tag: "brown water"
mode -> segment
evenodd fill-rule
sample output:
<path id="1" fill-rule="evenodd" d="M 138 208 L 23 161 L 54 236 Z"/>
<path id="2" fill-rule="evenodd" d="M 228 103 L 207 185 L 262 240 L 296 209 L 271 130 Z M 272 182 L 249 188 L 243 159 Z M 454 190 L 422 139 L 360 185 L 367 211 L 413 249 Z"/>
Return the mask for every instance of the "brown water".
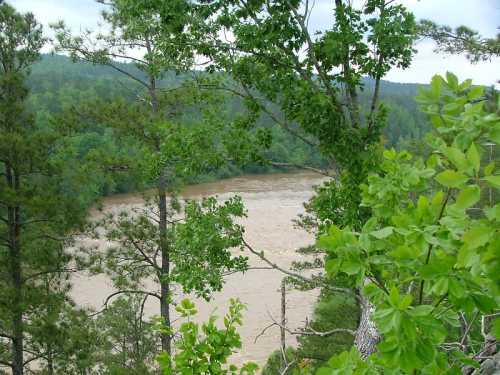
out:
<path id="1" fill-rule="evenodd" d="M 288 267 L 292 261 L 303 258 L 293 250 L 312 243 L 313 237 L 302 230 L 294 228 L 293 219 L 303 211 L 303 203 L 311 197 L 313 185 L 319 184 L 322 180 L 318 175 L 307 173 L 256 175 L 233 178 L 211 183 L 201 184 L 187 187 L 182 194 L 183 197 L 196 198 L 216 194 L 221 201 L 237 193 L 242 197 L 248 212 L 248 217 L 242 221 L 245 227 L 245 239 L 258 251 L 263 250 L 268 258 L 284 267 Z M 247 361 L 254 361 L 263 366 L 269 354 L 279 347 L 279 327 L 272 327 L 255 342 L 256 337 L 272 322 L 270 315 L 279 321 L 280 307 L 280 284 L 284 275 L 274 270 L 250 270 L 243 274 L 227 275 L 224 289 L 214 295 L 212 302 L 197 301 L 197 307 L 200 312 L 199 319 L 204 320 L 214 311 L 219 317 L 226 312 L 229 299 L 237 297 L 248 306 L 244 316 L 244 325 L 239 330 L 242 337 L 243 347 L 231 360 L 238 365 Z M 77 275 L 74 280 L 73 298 L 80 304 L 100 308 L 105 298 L 113 289 L 106 277 L 88 277 L 84 275 Z M 295 328 L 302 326 L 311 313 L 312 307 L 316 297 L 316 292 L 289 291 L 287 295 L 287 304 L 288 326 Z M 141 194 L 123 194 L 104 199 L 104 210 L 118 212 L 139 206 L 144 203 Z M 152 301 L 146 308 L 148 316 L 157 315 L 160 307 Z M 250 266 L 266 266 L 258 258 L 249 253 Z M 82 239 L 80 244 L 96 244 L 95 241 Z M 103 250 L 110 244 L 101 241 L 97 243 Z M 295 344 L 295 338 L 290 336 L 287 340 L 289 344 Z M 156 287 L 151 285 L 152 291 Z"/>

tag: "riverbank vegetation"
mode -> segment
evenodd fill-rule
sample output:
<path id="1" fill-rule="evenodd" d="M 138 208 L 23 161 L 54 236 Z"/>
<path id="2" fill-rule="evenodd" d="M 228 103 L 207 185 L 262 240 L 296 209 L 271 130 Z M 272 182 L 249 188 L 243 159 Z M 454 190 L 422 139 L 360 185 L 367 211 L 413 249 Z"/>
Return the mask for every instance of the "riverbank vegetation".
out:
<path id="1" fill-rule="evenodd" d="M 281 344 L 261 372 L 265 374 L 487 374 L 498 369 L 499 312 L 500 178 L 497 164 L 500 129 L 499 92 L 463 81 L 451 72 L 422 87 L 383 81 L 390 69 L 410 67 L 418 36 L 433 37 L 445 52 L 467 52 L 473 61 L 498 54 L 498 38 L 483 39 L 468 28 L 453 30 L 425 21 L 418 24 L 412 12 L 394 1 L 368 0 L 359 9 L 347 1 L 335 0 L 332 25 L 316 34 L 307 27 L 313 4 L 307 1 L 262 1 L 216 0 L 208 2 L 111 0 L 104 3 L 104 31 L 75 34 L 62 21 L 52 26 L 55 37 L 49 42 L 33 15 L 20 13 L 0 0 L 0 366 L 13 374 L 255 374 L 261 371 L 256 364 L 230 365 L 230 356 L 242 347 L 238 329 L 243 323 L 244 304 L 234 299 L 220 325 L 214 316 L 204 323 L 195 322 L 196 306 L 188 300 L 174 298 L 174 288 L 207 300 L 224 287 L 224 275 L 248 271 L 251 253 L 276 272 L 282 272 L 282 320 L 270 323 L 281 331 Z M 238 221 L 247 214 L 241 198 L 180 201 L 176 195 L 185 184 L 251 172 L 269 172 L 286 169 L 308 169 L 328 178 L 315 192 L 296 224 L 316 237 L 315 245 L 298 250 L 312 259 L 287 268 L 272 261 L 244 237 L 245 229 Z M 81 272 L 109 277 L 116 291 L 105 298 L 103 311 L 91 311 L 75 304 L 70 297 L 71 275 Z M 136 210 L 103 215 L 99 221 L 88 222 L 88 211 L 103 195 L 152 188 L 155 194 Z M 286 325 L 286 288 L 321 289 L 313 320 L 297 331 Z M 105 239 L 112 245 L 104 250 L 88 246 L 72 247 L 78 235 Z M 149 298 L 159 302 L 155 318 L 145 317 L 143 309 Z M 299 336 L 297 349 L 286 346 L 286 335 Z M 40 55 L 41 47 L 49 43 L 58 55 Z M 174 309 L 183 322 L 174 326 L 172 316 Z"/>

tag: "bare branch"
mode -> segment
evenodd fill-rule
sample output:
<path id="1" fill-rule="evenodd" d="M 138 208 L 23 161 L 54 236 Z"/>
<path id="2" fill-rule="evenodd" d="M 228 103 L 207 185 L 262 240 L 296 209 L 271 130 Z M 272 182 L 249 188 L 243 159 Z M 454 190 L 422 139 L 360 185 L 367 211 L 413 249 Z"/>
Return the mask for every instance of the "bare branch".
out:
<path id="1" fill-rule="evenodd" d="M 281 272 L 287 275 L 305 282 L 312 285 L 321 286 L 325 288 L 334 292 L 338 292 L 347 294 L 359 299 L 359 297 L 353 290 L 346 288 L 336 287 L 332 286 L 327 283 L 312 279 L 306 277 L 302 275 L 283 268 L 274 263 L 264 256 L 263 252 L 259 252 L 254 249 L 251 245 L 246 242 L 244 238 L 241 239 L 244 245 L 250 252 L 258 257 L 266 263 L 272 268 Z"/>
<path id="2" fill-rule="evenodd" d="M 331 174 L 324 170 L 312 167 L 291 163 L 277 162 L 269 161 L 268 163 L 273 166 L 279 167 L 294 168 L 302 169 L 314 172 L 327 177 L 333 177 Z"/>

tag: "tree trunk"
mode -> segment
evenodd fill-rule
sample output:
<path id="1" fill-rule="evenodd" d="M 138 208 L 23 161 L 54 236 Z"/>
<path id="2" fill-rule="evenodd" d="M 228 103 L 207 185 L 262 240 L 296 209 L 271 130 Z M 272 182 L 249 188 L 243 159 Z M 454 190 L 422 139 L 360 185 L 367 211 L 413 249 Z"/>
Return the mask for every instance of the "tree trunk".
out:
<path id="1" fill-rule="evenodd" d="M 170 259 L 169 246 L 167 236 L 167 219 L 168 215 L 167 210 L 167 178 L 166 171 L 162 169 L 158 182 L 158 193 L 159 223 L 161 265 L 160 294 L 161 298 L 160 305 L 160 315 L 165 325 L 171 327 L 170 310 Z M 150 77 L 150 92 L 152 111 L 156 117 L 159 111 L 159 106 L 158 99 L 156 95 L 156 81 L 154 77 Z M 162 351 L 171 354 L 171 335 L 162 333 L 161 336 Z M 156 149 L 160 152 L 160 141 L 156 140 Z M 151 49 L 148 41 L 148 51 L 152 50 Z"/>
<path id="2" fill-rule="evenodd" d="M 161 265 L 161 278 L 160 282 L 161 286 L 161 295 L 160 310 L 163 321 L 166 326 L 170 327 L 171 323 L 170 318 L 170 282 L 169 278 L 170 274 L 170 257 L 167 236 L 167 218 L 166 185 L 165 176 L 161 176 L 159 183 L 159 203 L 160 221 L 159 225 L 160 239 L 160 251 L 162 260 Z M 161 338 L 162 346 L 162 350 L 171 355 L 171 336 L 167 334 L 162 334 Z"/>
<path id="3" fill-rule="evenodd" d="M 23 366 L 24 362 L 23 333 L 24 330 L 23 321 L 22 274 L 20 235 L 20 210 L 19 206 L 12 206 L 8 205 L 9 248 L 9 252 L 13 292 L 12 307 L 12 371 L 13 375 L 23 375 Z M 6 167 L 6 173 L 7 183 L 10 189 L 17 191 L 19 190 L 19 177 L 14 168 L 7 164 Z"/>
<path id="4" fill-rule="evenodd" d="M 284 278 L 281 284 L 281 316 L 280 339 L 280 343 L 283 362 L 281 371 L 284 372 L 288 366 L 288 363 L 286 353 L 286 334 L 285 330 L 286 324 L 286 283 Z"/>
<path id="5" fill-rule="evenodd" d="M 369 300 L 360 293 L 359 297 L 361 312 L 360 320 L 354 342 L 357 349 L 363 359 L 366 359 L 370 355 L 376 351 L 376 346 L 381 338 L 380 334 L 375 324 L 372 319 L 372 315 L 376 308 L 371 304 Z"/>

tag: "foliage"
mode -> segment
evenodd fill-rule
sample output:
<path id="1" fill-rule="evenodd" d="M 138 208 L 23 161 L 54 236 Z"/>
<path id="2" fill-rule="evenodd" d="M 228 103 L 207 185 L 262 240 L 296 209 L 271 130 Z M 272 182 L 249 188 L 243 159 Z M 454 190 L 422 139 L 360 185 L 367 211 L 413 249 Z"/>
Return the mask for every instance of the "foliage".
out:
<path id="1" fill-rule="evenodd" d="M 222 289 L 224 272 L 247 269 L 247 258 L 243 256 L 233 256 L 229 249 L 241 247 L 243 228 L 233 222 L 237 218 L 243 217 L 245 213 L 241 199 L 236 197 L 219 204 L 215 198 L 206 198 L 200 201 L 187 201 L 183 206 L 176 200 L 172 201 L 168 210 L 169 225 L 166 233 L 169 243 L 169 252 L 172 268 L 167 276 L 162 274 L 158 250 L 160 236 L 157 225 L 158 219 L 150 202 L 144 207 L 121 212 L 117 215 L 107 214 L 103 220 L 97 223 L 97 232 L 105 228 L 105 238 L 113 244 L 106 252 L 95 252 L 93 248 L 83 249 L 81 261 L 90 264 L 94 273 L 104 272 L 108 274 L 116 287 L 126 293 L 127 290 L 139 291 L 146 287 L 147 281 L 154 279 L 159 285 L 163 277 L 168 277 L 171 282 L 178 283 L 186 293 L 195 292 L 198 296 L 210 299 L 212 293 Z"/>
<path id="2" fill-rule="evenodd" d="M 72 256 L 65 248 L 71 244 L 71 236 L 82 228 L 88 208 L 66 191 L 62 185 L 72 189 L 84 180 L 85 176 L 71 181 L 65 179 L 71 166 L 61 163 L 61 156 L 66 153 L 68 139 L 61 134 L 56 126 L 43 126 L 35 120 L 27 105 L 28 91 L 26 87 L 26 79 L 32 64 L 39 58 L 39 50 L 45 42 L 41 27 L 30 13 L 20 14 L 7 4 L 0 4 L 0 240 L 0 280 L 2 287 L 0 294 L 0 365 L 11 368 L 12 374 L 21 375 L 25 367 L 38 358 L 45 366 L 50 367 L 55 352 L 68 354 L 60 337 L 68 333 L 64 321 L 69 314 L 73 314 L 69 296 L 68 273 Z"/>
<path id="3" fill-rule="evenodd" d="M 467 58 L 473 63 L 489 60 L 492 58 L 500 56 L 500 34 L 490 38 L 484 38 L 476 31 L 462 25 L 453 29 L 451 27 L 439 25 L 432 21 L 428 20 L 422 20 L 419 25 L 419 34 L 425 37 L 432 39 L 436 42 L 436 51 L 451 54 L 460 54 L 465 53 Z"/>
<path id="4" fill-rule="evenodd" d="M 245 307 L 240 301 L 231 299 L 229 311 L 224 318 L 223 328 L 218 328 L 216 324 L 216 317 L 212 316 L 208 321 L 200 325 L 190 320 L 196 315 L 197 311 L 194 304 L 188 300 L 184 300 L 175 308 L 187 322 L 182 323 L 179 329 L 179 339 L 176 343 L 177 350 L 173 356 L 163 353 L 157 357 L 164 375 L 177 374 L 207 375 L 242 374 L 255 374 L 259 366 L 248 362 L 239 369 L 234 365 L 226 365 L 229 358 L 233 353 L 235 349 L 241 348 L 241 341 L 236 329 L 242 324 L 242 313 Z M 171 329 L 160 325 L 158 329 Z"/>
<path id="5" fill-rule="evenodd" d="M 490 187 L 498 190 L 500 186 L 497 168 L 493 162 L 486 165 L 480 161 L 484 142 L 499 143 L 500 120 L 498 114 L 486 112 L 484 101 L 476 101 L 483 96 L 483 88 L 472 86 L 470 80 L 460 83 L 455 75 L 448 73 L 446 79 L 435 75 L 428 90 L 422 90 L 418 99 L 436 129 L 435 134 L 426 138 L 433 152 L 426 162 L 416 160 L 407 152 L 385 151 L 380 173 L 371 175 L 363 188 L 363 203 L 372 209 L 372 216 L 359 232 L 346 228 L 331 227 L 328 234 L 320 239 L 319 245 L 330 254 L 325 267 L 331 276 L 340 273 L 350 275 L 369 297 L 375 308 L 374 319 L 383 337 L 376 352 L 364 363 L 354 349 L 331 359 L 327 368 L 320 370 L 317 374 L 354 373 L 360 374 L 385 373 L 459 374 L 463 366 L 476 364 L 480 359 L 487 321 L 498 308 L 498 291 L 499 203 L 493 202 L 479 206 L 481 191 Z M 481 316 L 483 320 L 482 332 L 478 322 Z M 365 277 L 372 281 L 364 286 Z"/>
<path id="6" fill-rule="evenodd" d="M 334 293 L 324 290 L 318 298 L 310 324 L 310 327 L 317 332 L 327 332 L 330 330 L 341 327 L 355 330 L 358 324 L 359 308 L 352 297 L 338 293 Z M 332 355 L 337 354 L 352 347 L 353 343 L 353 337 L 348 334 L 335 334 L 326 337 L 314 336 L 315 335 L 298 337 L 299 344 L 297 351 L 298 362 L 307 361 L 311 369 L 316 369 L 325 364 Z M 343 285 L 337 282 L 333 285 Z"/>
<path id="7" fill-rule="evenodd" d="M 158 338 L 153 331 L 153 323 L 145 322 L 143 317 L 144 299 L 139 296 L 131 296 L 127 298 L 118 298 L 100 314 L 92 324 L 98 342 L 94 349 L 93 357 L 95 362 L 94 366 L 99 369 L 99 373 L 119 375 L 133 374 L 140 375 L 157 374 L 155 359 L 158 352 Z"/>
<path id="8" fill-rule="evenodd" d="M 281 350 L 277 350 L 270 354 L 264 367 L 262 371 L 262 375 L 291 375 L 297 368 L 296 359 L 297 355 L 296 350 L 292 347 L 288 347 L 286 350 L 286 359 L 287 363 L 285 364 L 283 360 L 283 355 Z M 288 368 L 285 367 L 288 365 Z"/>

